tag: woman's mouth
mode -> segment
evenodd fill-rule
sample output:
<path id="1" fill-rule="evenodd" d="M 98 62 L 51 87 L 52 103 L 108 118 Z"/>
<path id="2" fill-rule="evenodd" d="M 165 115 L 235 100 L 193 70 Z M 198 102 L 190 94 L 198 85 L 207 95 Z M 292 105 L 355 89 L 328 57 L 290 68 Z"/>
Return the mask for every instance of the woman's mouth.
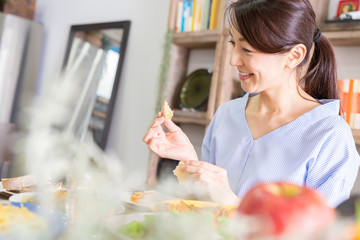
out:
<path id="1" fill-rule="evenodd" d="M 254 75 L 251 73 L 247 73 L 239 72 L 239 76 L 240 80 L 244 81 L 252 77 Z"/>

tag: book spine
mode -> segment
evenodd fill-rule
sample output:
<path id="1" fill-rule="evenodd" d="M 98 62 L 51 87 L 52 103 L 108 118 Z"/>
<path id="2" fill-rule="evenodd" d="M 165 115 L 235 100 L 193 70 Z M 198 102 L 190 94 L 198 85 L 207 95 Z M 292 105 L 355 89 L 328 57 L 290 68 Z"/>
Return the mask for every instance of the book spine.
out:
<path id="1" fill-rule="evenodd" d="M 210 19 L 212 4 L 213 0 L 210 0 L 209 3 L 209 9 L 207 14 L 207 18 L 206 27 L 208 29 L 210 29 Z"/>
<path id="2" fill-rule="evenodd" d="M 204 0 L 197 0 L 196 12 L 195 19 L 195 24 L 194 31 L 200 31 L 201 29 L 201 22 L 202 12 Z"/>
<path id="3" fill-rule="evenodd" d="M 183 3 L 183 8 L 182 12 L 181 16 L 182 14 L 181 27 L 181 32 L 184 32 L 185 31 L 186 17 L 186 12 L 188 1 L 189 0 L 184 0 Z"/>
<path id="4" fill-rule="evenodd" d="M 197 1 L 199 0 L 193 0 L 192 16 L 192 24 L 191 31 L 195 31 L 196 14 Z"/>
<path id="5" fill-rule="evenodd" d="M 202 11 L 201 24 L 201 28 L 202 30 L 206 30 L 207 29 L 208 11 L 209 13 L 210 0 L 205 0 Z"/>
<path id="6" fill-rule="evenodd" d="M 188 13 L 187 16 L 186 23 L 186 27 L 185 31 L 191 31 L 192 29 L 192 23 L 193 7 L 193 2 L 192 0 L 188 2 L 187 13 Z"/>
<path id="7" fill-rule="evenodd" d="M 178 3 L 177 16 L 176 28 L 176 32 L 181 32 L 182 25 L 183 11 L 183 1 L 179 1 Z"/>
<path id="8" fill-rule="evenodd" d="M 354 100 L 355 110 L 354 109 L 355 114 L 355 118 L 353 126 L 354 129 L 360 129 L 360 79 L 355 79 L 355 81 L 357 84 L 356 92 L 356 96 Z"/>
<path id="9" fill-rule="evenodd" d="M 350 125 L 351 116 L 352 108 L 353 91 L 354 87 L 354 79 L 350 79 L 349 82 L 348 98 L 346 112 L 346 122 Z"/>
<path id="10" fill-rule="evenodd" d="M 351 101 L 352 103 L 351 113 L 350 120 L 350 126 L 351 128 L 355 128 L 357 115 L 357 101 L 356 101 L 358 97 L 358 93 L 359 83 L 355 78 L 353 81 L 353 93 Z"/>
<path id="11" fill-rule="evenodd" d="M 212 0 L 211 8 L 210 17 L 209 29 L 215 29 L 217 28 L 218 14 L 219 10 L 219 6 L 220 0 Z"/>

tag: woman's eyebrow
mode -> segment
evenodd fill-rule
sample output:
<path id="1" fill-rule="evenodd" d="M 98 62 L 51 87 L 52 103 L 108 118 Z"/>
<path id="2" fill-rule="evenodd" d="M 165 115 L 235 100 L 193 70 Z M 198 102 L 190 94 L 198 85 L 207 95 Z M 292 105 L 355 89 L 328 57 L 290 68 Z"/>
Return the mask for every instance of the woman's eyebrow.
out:
<path id="1" fill-rule="evenodd" d="M 241 37 L 237 40 L 241 41 L 245 41 L 243 37 Z M 233 36 L 230 30 L 229 33 L 231 37 L 232 39 L 233 37 Z"/>

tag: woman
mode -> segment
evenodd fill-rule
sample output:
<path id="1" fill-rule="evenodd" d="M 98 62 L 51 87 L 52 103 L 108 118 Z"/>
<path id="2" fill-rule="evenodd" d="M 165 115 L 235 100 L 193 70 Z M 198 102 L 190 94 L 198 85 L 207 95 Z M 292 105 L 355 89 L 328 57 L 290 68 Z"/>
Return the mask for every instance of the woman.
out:
<path id="1" fill-rule="evenodd" d="M 230 25 L 230 42 L 233 46 L 230 62 L 238 70 L 242 88 L 247 92 L 244 97 L 229 101 L 218 108 L 203 141 L 201 161 L 189 161 L 198 159 L 194 149 L 187 137 L 171 120 L 166 120 L 159 114 L 143 139 L 150 149 L 161 157 L 171 158 L 184 161 L 182 170 L 194 175 L 198 181 L 206 184 L 210 196 L 214 201 L 237 205 L 246 192 L 257 183 L 266 182 L 287 181 L 315 189 L 326 197 L 329 204 L 334 207 L 348 198 L 356 178 L 360 161 L 350 128 L 339 114 L 340 103 L 338 93 L 335 58 L 333 50 L 329 42 L 316 26 L 315 14 L 308 0 L 240 0 L 231 4 L 227 11 Z M 170 132 L 165 134 L 160 126 L 163 122 Z"/>

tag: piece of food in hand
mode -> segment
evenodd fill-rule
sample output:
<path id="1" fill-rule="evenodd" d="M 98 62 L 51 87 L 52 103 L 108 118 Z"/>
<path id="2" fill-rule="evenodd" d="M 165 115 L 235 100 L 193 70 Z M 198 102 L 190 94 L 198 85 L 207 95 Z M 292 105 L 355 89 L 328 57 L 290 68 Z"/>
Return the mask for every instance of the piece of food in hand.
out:
<path id="1" fill-rule="evenodd" d="M 330 225 L 335 219 L 335 210 L 328 206 L 326 199 L 316 191 L 307 187 L 285 182 L 277 183 L 264 183 L 256 185 L 246 193 L 238 208 L 238 213 L 258 217 L 259 220 L 264 221 L 261 226 L 261 234 L 278 236 L 288 234 L 292 235 L 297 234 L 312 235 Z"/>
<path id="2" fill-rule="evenodd" d="M 173 112 L 169 106 L 166 100 L 165 100 L 163 104 L 161 112 L 162 112 L 162 116 L 166 119 L 172 119 L 173 115 Z"/>
<path id="3" fill-rule="evenodd" d="M 32 175 L 25 175 L 23 176 L 11 178 L 2 178 L 1 181 L 4 189 L 9 190 L 17 190 L 28 187 L 35 186 L 37 183 L 38 182 L 36 178 Z"/>
<path id="4" fill-rule="evenodd" d="M 181 166 L 185 165 L 184 163 L 180 161 L 179 163 L 173 171 L 173 173 L 177 178 L 179 182 L 179 183 L 183 183 L 191 180 L 191 174 L 186 172 L 182 170 L 181 171 Z"/>

